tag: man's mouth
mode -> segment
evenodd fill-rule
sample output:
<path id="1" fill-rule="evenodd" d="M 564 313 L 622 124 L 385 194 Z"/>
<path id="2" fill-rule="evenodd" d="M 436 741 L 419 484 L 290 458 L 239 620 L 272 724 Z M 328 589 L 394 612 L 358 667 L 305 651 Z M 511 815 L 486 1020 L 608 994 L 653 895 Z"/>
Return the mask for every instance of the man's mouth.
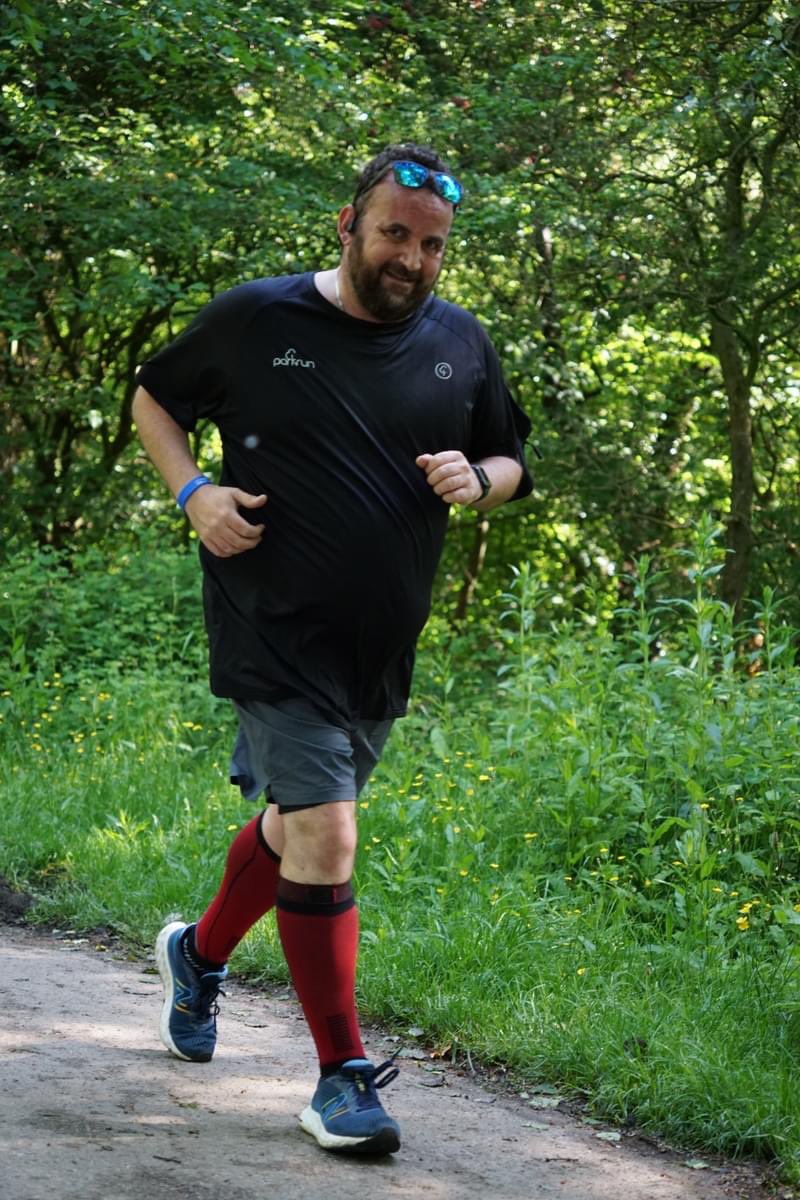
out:
<path id="1" fill-rule="evenodd" d="M 393 282 L 403 284 L 410 288 L 414 286 L 418 281 L 418 277 L 412 276 L 402 273 L 398 273 L 391 269 L 385 269 L 384 274 Z"/>

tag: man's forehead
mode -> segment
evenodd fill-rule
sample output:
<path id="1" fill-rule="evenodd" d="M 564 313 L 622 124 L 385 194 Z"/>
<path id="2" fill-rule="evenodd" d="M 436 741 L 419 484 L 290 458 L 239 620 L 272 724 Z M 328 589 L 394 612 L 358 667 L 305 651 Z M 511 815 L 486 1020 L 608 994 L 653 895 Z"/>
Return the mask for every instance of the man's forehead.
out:
<path id="1" fill-rule="evenodd" d="M 453 219 L 454 211 L 453 206 L 435 193 L 432 189 L 425 187 L 415 189 L 402 186 L 390 174 L 371 189 L 370 198 L 365 210 L 381 221 L 396 220 L 404 224 L 418 224 L 422 222 L 435 227 L 435 232 L 440 236 L 447 236 Z"/>

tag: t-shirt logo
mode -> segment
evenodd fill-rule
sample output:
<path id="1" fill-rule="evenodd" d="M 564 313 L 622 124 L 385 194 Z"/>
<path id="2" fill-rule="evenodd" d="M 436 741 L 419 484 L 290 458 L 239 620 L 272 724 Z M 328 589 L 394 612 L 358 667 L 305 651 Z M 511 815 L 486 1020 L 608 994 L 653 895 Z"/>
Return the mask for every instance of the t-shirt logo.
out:
<path id="1" fill-rule="evenodd" d="M 296 352 L 294 348 L 288 348 L 283 357 L 277 356 L 273 358 L 273 367 L 279 367 L 284 366 L 316 369 L 314 360 L 305 360 L 297 357 Z"/>
<path id="2" fill-rule="evenodd" d="M 435 373 L 438 378 L 444 380 L 451 379 L 453 372 L 453 368 L 448 362 L 443 361 L 436 364 L 435 369 Z"/>

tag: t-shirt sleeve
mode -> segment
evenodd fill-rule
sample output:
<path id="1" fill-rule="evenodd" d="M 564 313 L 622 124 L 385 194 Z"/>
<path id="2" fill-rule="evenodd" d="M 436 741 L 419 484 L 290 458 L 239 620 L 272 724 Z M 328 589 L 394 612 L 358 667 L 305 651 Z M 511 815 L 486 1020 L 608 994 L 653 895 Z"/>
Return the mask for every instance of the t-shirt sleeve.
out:
<path id="1" fill-rule="evenodd" d="M 239 338 L 253 310 L 253 295 L 250 285 L 243 285 L 221 294 L 204 307 L 181 334 L 142 365 L 136 379 L 185 431 L 192 432 L 200 419 L 207 418 L 218 421 L 225 408 L 229 393 L 230 365 L 234 361 Z"/>
<path id="2" fill-rule="evenodd" d="M 471 461 L 493 456 L 509 457 L 519 462 L 522 468 L 522 474 L 518 488 L 511 499 L 520 499 L 530 494 L 533 487 L 533 480 L 525 457 L 525 444 L 530 436 L 532 428 L 530 419 L 513 398 L 505 381 L 497 355 L 488 338 L 484 334 L 483 347 L 485 366 L 484 375 L 473 410 L 468 455 Z"/>

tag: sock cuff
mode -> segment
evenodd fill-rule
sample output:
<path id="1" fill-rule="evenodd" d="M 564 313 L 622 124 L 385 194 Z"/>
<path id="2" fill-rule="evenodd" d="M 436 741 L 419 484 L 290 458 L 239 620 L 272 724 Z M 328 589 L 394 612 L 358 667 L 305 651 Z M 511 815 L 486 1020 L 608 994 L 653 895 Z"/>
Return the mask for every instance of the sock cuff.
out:
<path id="1" fill-rule="evenodd" d="M 354 907 L 355 901 L 351 881 L 334 885 L 305 884 L 287 880 L 280 876 L 278 883 L 276 903 L 277 908 L 289 912 L 305 915 L 335 916 Z"/>
<path id="2" fill-rule="evenodd" d="M 266 840 L 263 833 L 262 824 L 264 813 L 268 810 L 264 809 L 260 815 L 256 827 L 256 834 L 258 842 L 263 851 L 275 862 L 280 864 L 282 858 L 272 848 Z"/>
<path id="3" fill-rule="evenodd" d="M 183 956 L 190 966 L 202 974 L 221 971 L 224 967 L 225 963 L 214 962 L 200 954 L 197 947 L 196 936 L 197 923 L 192 923 L 186 927 L 180 936 L 180 945 Z"/>

